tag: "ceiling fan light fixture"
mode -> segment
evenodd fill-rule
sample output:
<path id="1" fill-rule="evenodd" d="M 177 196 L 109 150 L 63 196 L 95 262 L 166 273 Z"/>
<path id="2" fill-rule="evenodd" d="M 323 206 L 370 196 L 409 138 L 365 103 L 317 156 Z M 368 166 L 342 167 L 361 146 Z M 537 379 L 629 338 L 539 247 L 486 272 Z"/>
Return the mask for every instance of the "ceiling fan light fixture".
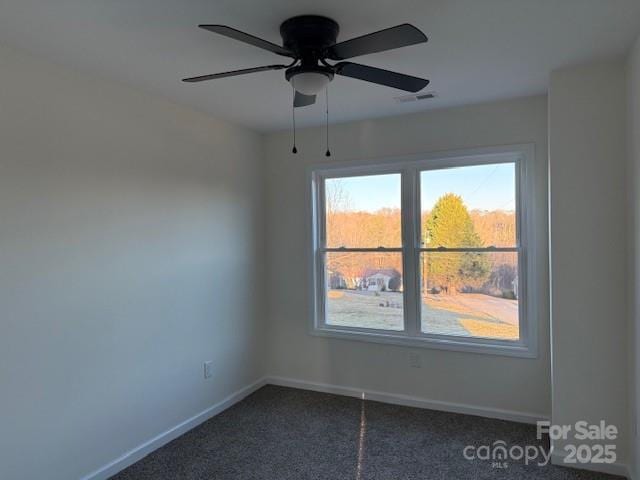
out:
<path id="1" fill-rule="evenodd" d="M 323 72 L 309 71 L 311 72 L 301 72 L 294 75 L 289 80 L 294 89 L 300 93 L 306 95 L 315 95 L 324 90 L 331 80 L 330 76 Z"/>

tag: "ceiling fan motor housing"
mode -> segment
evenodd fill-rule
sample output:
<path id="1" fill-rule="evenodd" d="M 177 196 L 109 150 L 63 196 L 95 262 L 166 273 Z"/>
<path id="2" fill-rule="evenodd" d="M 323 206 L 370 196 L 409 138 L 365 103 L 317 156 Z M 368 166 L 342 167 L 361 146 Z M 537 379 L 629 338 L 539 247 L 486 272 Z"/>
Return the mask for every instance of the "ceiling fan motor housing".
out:
<path id="1" fill-rule="evenodd" d="M 327 49 L 336 43 L 339 30 L 339 25 L 333 20 L 323 16 L 307 15 L 302 15 L 291 18 L 283 22 L 280 27 L 280 31 L 283 41 L 283 46 L 294 53 L 301 60 L 304 65 L 307 62 L 315 62 L 317 65 L 318 60 L 326 56 Z"/>

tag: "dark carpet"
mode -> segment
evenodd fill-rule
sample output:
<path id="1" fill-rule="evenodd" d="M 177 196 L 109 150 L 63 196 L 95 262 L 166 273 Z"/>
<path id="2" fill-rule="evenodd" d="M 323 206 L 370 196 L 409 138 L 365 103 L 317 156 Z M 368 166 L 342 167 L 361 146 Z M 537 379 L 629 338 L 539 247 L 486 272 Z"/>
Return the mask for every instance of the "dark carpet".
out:
<path id="1" fill-rule="evenodd" d="M 471 416 L 404 407 L 346 397 L 267 385 L 239 403 L 166 445 L 115 476 L 111 480 L 332 480 L 433 480 L 500 479 L 517 480 L 542 479 L 565 480 L 613 479 L 617 477 L 553 466 L 540 467 L 534 462 L 528 465 L 522 460 L 498 465 L 489 460 L 466 460 L 462 450 L 468 445 L 480 446 L 503 440 L 509 446 L 542 445 L 536 438 L 535 426 Z"/>

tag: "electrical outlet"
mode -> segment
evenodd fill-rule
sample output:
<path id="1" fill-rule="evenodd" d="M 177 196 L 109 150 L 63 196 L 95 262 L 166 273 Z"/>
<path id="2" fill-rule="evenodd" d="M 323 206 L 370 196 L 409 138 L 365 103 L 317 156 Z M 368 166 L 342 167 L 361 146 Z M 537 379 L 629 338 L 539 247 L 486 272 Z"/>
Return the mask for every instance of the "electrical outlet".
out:
<path id="1" fill-rule="evenodd" d="M 210 378 L 212 375 L 213 362 L 211 361 L 207 361 L 205 362 L 204 363 L 204 378 Z"/>
<path id="2" fill-rule="evenodd" d="M 409 353 L 409 366 L 413 368 L 421 368 L 422 363 L 421 362 L 421 356 L 417 353 Z"/>

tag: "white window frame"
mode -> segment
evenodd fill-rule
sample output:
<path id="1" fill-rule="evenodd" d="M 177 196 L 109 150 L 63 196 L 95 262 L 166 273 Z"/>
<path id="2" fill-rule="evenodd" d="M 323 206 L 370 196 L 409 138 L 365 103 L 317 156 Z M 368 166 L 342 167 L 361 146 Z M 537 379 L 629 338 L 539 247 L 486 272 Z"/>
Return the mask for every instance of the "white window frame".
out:
<path id="1" fill-rule="evenodd" d="M 531 358 L 537 358 L 538 323 L 537 264 L 538 251 L 534 226 L 535 210 L 534 146 L 530 144 L 471 149 L 370 160 L 313 165 L 308 168 L 307 204 L 309 217 L 310 305 L 310 335 L 410 346 Z M 420 319 L 420 287 L 417 269 L 421 251 L 426 250 L 421 244 L 420 171 L 497 163 L 515 163 L 516 182 L 516 248 L 498 249 L 492 251 L 518 251 L 518 263 L 519 341 L 422 333 Z M 324 180 L 331 178 L 385 174 L 401 174 L 402 247 L 396 248 L 349 248 L 348 251 L 379 252 L 403 252 L 404 318 L 404 330 L 397 331 L 330 325 L 325 322 L 326 301 L 324 256 L 326 251 L 337 250 L 325 248 L 325 213 Z"/>

